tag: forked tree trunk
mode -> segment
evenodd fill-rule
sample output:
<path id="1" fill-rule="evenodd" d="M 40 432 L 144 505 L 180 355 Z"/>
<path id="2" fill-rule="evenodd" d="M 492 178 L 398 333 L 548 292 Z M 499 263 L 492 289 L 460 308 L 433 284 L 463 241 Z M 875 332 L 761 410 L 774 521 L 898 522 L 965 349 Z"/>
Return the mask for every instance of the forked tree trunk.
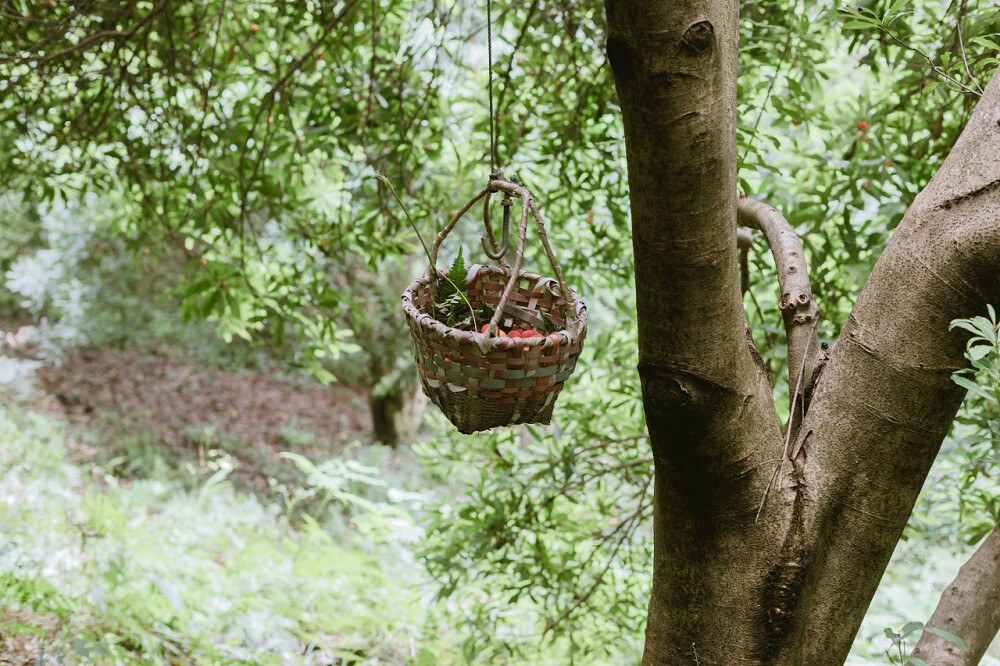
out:
<path id="1" fill-rule="evenodd" d="M 702 664 L 842 665 L 931 464 L 964 394 L 949 378 L 963 363 L 963 337 L 948 329 L 951 319 L 979 314 L 1000 295 L 1000 78 L 995 77 L 948 160 L 908 211 L 878 263 L 812 391 L 807 411 L 790 439 L 784 440 L 766 373 L 751 342 L 742 305 L 736 245 L 736 60 L 738 35 L 737 0 L 606 0 L 609 60 L 615 77 L 624 120 L 635 254 L 640 377 L 655 463 L 654 574 L 644 664 L 674 664 Z M 772 486 L 758 521 L 757 512 L 768 487 Z"/>

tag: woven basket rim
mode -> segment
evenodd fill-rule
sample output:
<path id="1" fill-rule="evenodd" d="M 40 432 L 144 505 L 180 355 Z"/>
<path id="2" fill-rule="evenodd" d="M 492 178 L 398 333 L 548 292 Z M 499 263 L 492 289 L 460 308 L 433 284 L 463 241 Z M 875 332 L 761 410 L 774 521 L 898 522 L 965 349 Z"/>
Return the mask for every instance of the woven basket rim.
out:
<path id="1" fill-rule="evenodd" d="M 423 275 L 412 282 L 402 294 L 402 303 L 405 316 L 415 322 L 423 329 L 440 337 L 450 337 L 461 343 L 479 343 L 484 340 L 491 349 L 504 349 L 519 343 L 527 347 L 544 347 L 554 345 L 553 336 L 560 336 L 565 339 L 559 345 L 579 343 L 585 337 L 588 321 L 586 306 L 579 294 L 569 286 L 569 295 L 557 294 L 568 302 L 570 313 L 566 320 L 575 319 L 576 335 L 568 327 L 542 337 L 518 338 L 492 337 L 478 332 L 468 331 L 449 326 L 420 311 L 412 302 L 416 291 L 419 287 L 429 284 L 431 278 L 427 275 Z M 481 271 L 503 275 L 509 277 L 513 271 L 509 268 L 489 265 L 472 265 L 468 274 L 478 278 Z M 546 279 L 555 282 L 554 278 L 520 270 L 520 279 L 539 280 Z M 466 284 L 472 280 L 467 279 Z"/>

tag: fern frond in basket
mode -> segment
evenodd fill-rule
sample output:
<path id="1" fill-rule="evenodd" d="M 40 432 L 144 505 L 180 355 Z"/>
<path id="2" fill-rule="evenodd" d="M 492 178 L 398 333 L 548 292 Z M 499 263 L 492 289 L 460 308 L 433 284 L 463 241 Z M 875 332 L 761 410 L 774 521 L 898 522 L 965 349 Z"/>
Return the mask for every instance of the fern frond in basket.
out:
<path id="1" fill-rule="evenodd" d="M 435 318 L 450 327 L 475 331 L 479 329 L 479 322 L 487 322 L 491 320 L 495 311 L 488 303 L 481 303 L 478 307 L 474 307 L 469 297 L 466 281 L 468 269 L 464 262 L 461 248 L 448 273 L 438 280 L 437 291 L 431 313 Z"/>
<path id="2" fill-rule="evenodd" d="M 475 325 L 475 312 L 469 300 L 465 281 L 467 272 L 462 253 L 461 247 L 459 252 L 447 274 L 437 281 L 437 291 L 435 296 L 432 314 L 435 318 L 450 327 L 462 328 L 464 323 L 468 328 Z"/>

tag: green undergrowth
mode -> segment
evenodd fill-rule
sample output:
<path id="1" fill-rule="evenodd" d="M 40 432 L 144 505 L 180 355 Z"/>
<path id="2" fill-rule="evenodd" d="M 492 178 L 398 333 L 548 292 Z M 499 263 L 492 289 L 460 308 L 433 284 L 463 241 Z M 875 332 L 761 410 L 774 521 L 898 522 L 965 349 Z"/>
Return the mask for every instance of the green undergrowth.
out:
<path id="1" fill-rule="evenodd" d="M 391 486 L 380 472 L 395 463 L 384 460 L 340 459 L 315 465 L 303 458 L 295 461 L 310 481 L 309 487 L 275 494 L 271 500 L 237 491 L 227 478 L 231 470 L 223 463 L 202 471 L 198 484 L 185 483 L 174 475 L 124 480 L 94 463 L 81 461 L 60 423 L 35 413 L 0 405 L 0 609 L 0 651 L 22 645 L 23 655 L 0 654 L 14 663 L 119 664 L 452 664 L 454 636 L 427 630 L 429 582 L 410 552 L 422 534 L 413 517 L 422 497 Z M 295 510 L 296 500 L 321 494 L 315 517 Z"/>

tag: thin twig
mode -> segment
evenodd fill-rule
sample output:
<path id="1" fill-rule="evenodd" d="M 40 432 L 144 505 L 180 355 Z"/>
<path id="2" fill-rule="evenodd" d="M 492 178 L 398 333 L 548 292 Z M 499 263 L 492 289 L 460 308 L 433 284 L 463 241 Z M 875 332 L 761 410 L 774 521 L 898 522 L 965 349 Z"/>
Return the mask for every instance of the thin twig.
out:
<path id="1" fill-rule="evenodd" d="M 958 86 L 962 90 L 957 90 L 948 85 L 949 89 L 957 92 L 963 92 L 979 96 L 983 96 L 978 92 L 968 87 L 952 77 L 942 70 L 934 63 L 932 58 L 919 49 L 909 44 L 893 34 L 880 18 L 879 23 L 883 30 L 898 44 L 907 50 L 911 51 L 919 55 L 925 59 L 933 71 L 948 81 Z"/>
<path id="2" fill-rule="evenodd" d="M 961 49 L 963 64 L 968 75 L 979 91 L 980 95 L 984 94 L 984 90 L 979 84 L 977 80 L 973 75 L 970 69 L 964 45 L 961 29 L 961 20 L 956 25 L 956 29 L 958 37 L 958 41 Z"/>
<path id="3" fill-rule="evenodd" d="M 607 560 L 605 566 L 595 577 L 592 583 L 585 593 L 577 596 L 573 603 L 562 612 L 559 617 L 548 622 L 543 633 L 545 635 L 567 619 L 573 612 L 585 604 L 601 584 L 623 544 L 630 537 L 644 513 L 646 508 L 652 504 L 644 501 L 646 494 L 653 477 L 650 475 L 642 489 L 640 502 L 635 512 L 623 521 L 609 534 L 603 537 L 604 541 L 614 536 L 618 531 L 623 530 Z M 598 548 L 595 547 L 586 560 L 578 569 L 585 570 L 598 552 Z"/>

